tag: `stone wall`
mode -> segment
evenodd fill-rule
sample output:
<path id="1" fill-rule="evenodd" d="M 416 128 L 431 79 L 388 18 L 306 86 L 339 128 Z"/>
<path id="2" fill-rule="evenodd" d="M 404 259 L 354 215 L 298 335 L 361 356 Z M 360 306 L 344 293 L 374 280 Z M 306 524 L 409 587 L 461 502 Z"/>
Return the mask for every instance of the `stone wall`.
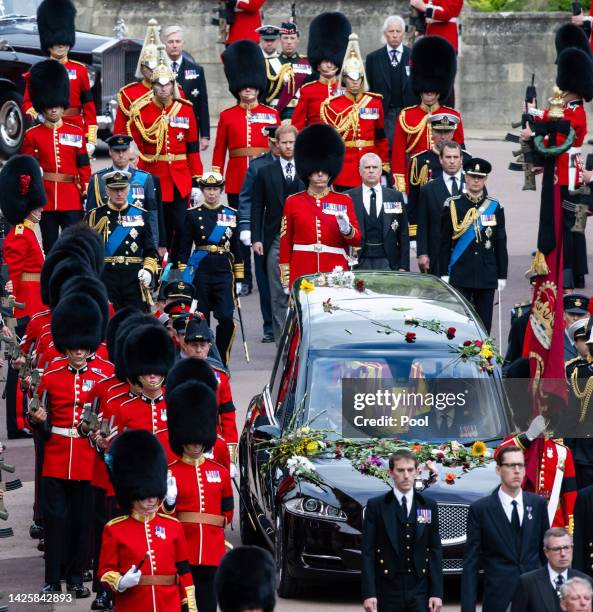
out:
<path id="1" fill-rule="evenodd" d="M 547 99 L 554 81 L 554 30 L 568 19 L 567 13 L 505 13 L 486 14 L 472 12 L 466 9 L 462 18 L 462 40 L 456 89 L 458 104 L 468 129 L 505 129 L 510 121 L 518 120 L 525 88 L 534 72 L 542 104 Z M 163 27 L 176 22 L 184 27 L 187 48 L 205 69 L 208 84 L 211 112 L 214 117 L 231 102 L 220 62 L 223 46 L 217 43 L 218 31 L 210 22 L 217 4 L 216 0 L 133 0 L 77 0 L 78 28 L 110 36 L 117 18 L 123 17 L 131 36 L 143 38 L 147 20 L 154 16 Z M 385 16 L 392 13 L 407 15 L 407 2 L 403 0 L 342 0 L 328 1 L 300 0 L 297 4 L 297 20 L 303 32 L 302 50 L 306 50 L 306 33 L 311 19 L 322 10 L 339 10 L 348 15 L 359 38 L 363 55 L 381 45 L 381 26 Z M 267 0 L 263 17 L 266 23 L 279 23 L 290 18 L 290 1 Z"/>

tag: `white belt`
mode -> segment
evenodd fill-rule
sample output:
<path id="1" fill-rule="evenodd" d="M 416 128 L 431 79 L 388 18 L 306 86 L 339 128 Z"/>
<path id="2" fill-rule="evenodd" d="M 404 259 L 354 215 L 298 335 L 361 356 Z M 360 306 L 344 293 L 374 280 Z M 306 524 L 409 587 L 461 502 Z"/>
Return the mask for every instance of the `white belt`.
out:
<path id="1" fill-rule="evenodd" d="M 458 23 L 459 20 L 458 17 L 454 17 L 448 20 L 440 20 L 435 16 L 439 14 L 434 12 L 433 13 L 433 18 L 427 18 L 426 21 L 428 23 Z"/>
<path id="2" fill-rule="evenodd" d="M 313 244 L 297 244 L 293 245 L 293 251 L 300 251 L 320 253 L 328 253 L 341 255 L 347 257 L 345 250 L 342 248 L 332 247 L 317 243 Z"/>
<path id="3" fill-rule="evenodd" d="M 79 438 L 80 436 L 76 428 L 75 427 L 69 428 L 53 426 L 51 428 L 51 433 L 52 433 L 66 437 L 73 438 Z"/>

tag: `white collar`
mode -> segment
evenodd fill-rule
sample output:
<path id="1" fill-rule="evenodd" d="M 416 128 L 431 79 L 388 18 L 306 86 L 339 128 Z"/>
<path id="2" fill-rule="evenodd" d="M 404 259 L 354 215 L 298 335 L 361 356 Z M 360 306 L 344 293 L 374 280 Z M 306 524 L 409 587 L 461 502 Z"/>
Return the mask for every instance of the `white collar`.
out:
<path id="1" fill-rule="evenodd" d="M 283 157 L 279 157 L 279 159 L 283 169 L 285 168 L 288 163 L 291 163 L 292 165 L 293 170 L 294 168 L 294 159 L 288 160 L 284 159 Z"/>
<path id="2" fill-rule="evenodd" d="M 550 565 L 549 563 L 547 564 L 548 574 L 551 582 L 555 585 L 555 583 L 557 576 L 562 575 L 565 583 L 568 579 L 568 569 L 567 569 L 560 573 L 556 572 Z"/>
<path id="3" fill-rule="evenodd" d="M 514 498 L 509 495 L 502 490 L 502 488 L 499 488 L 498 493 L 499 498 L 504 507 L 512 507 L 512 502 L 517 500 L 517 505 L 518 509 L 523 507 L 523 493 L 522 491 Z"/>
<path id="4" fill-rule="evenodd" d="M 388 44 L 386 44 L 386 48 L 389 55 L 391 58 L 391 51 L 395 50 L 396 51 L 398 56 L 401 58 L 403 51 L 404 46 L 403 43 L 399 43 L 401 44 L 397 47 L 395 49 Z"/>
<path id="5" fill-rule="evenodd" d="M 462 171 L 460 170 L 454 175 L 449 175 L 445 173 L 443 173 L 443 178 L 448 181 L 449 181 L 453 178 L 457 179 L 458 185 L 459 187 L 462 181 Z"/>
<path id="6" fill-rule="evenodd" d="M 401 492 L 397 487 L 393 486 L 394 495 L 401 507 L 401 503 L 402 499 L 405 495 L 406 499 L 408 512 L 410 511 L 413 500 L 414 491 L 412 489 L 406 493 Z"/>
<path id="7" fill-rule="evenodd" d="M 372 187 L 373 190 L 374 188 L 375 193 L 377 194 L 381 193 L 381 185 L 379 182 L 378 184 Z M 369 193 L 371 189 L 371 187 L 370 187 L 363 183 L 362 185 L 363 189 L 363 192 L 365 192 Z"/>

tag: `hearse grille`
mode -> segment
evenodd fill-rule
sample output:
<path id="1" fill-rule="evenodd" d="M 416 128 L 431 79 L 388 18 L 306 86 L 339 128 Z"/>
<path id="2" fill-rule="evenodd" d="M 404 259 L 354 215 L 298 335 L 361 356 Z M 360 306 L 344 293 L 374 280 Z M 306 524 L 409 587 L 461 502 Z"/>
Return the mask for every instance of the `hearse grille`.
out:
<path id="1" fill-rule="evenodd" d="M 467 525 L 467 520 L 469 509 L 469 505 L 459 504 L 438 504 L 439 518 L 439 524 L 441 541 L 444 546 L 464 543 L 466 539 Z"/>

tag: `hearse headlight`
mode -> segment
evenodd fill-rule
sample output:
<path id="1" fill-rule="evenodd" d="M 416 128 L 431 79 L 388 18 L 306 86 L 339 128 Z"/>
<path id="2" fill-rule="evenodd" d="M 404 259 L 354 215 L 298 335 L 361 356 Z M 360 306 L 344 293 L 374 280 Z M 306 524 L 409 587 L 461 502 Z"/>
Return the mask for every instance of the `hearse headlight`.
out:
<path id="1" fill-rule="evenodd" d="M 346 521 L 347 517 L 344 511 L 338 508 L 313 497 L 300 497 L 288 501 L 285 505 L 288 512 L 302 516 L 314 518 L 338 521 Z"/>

